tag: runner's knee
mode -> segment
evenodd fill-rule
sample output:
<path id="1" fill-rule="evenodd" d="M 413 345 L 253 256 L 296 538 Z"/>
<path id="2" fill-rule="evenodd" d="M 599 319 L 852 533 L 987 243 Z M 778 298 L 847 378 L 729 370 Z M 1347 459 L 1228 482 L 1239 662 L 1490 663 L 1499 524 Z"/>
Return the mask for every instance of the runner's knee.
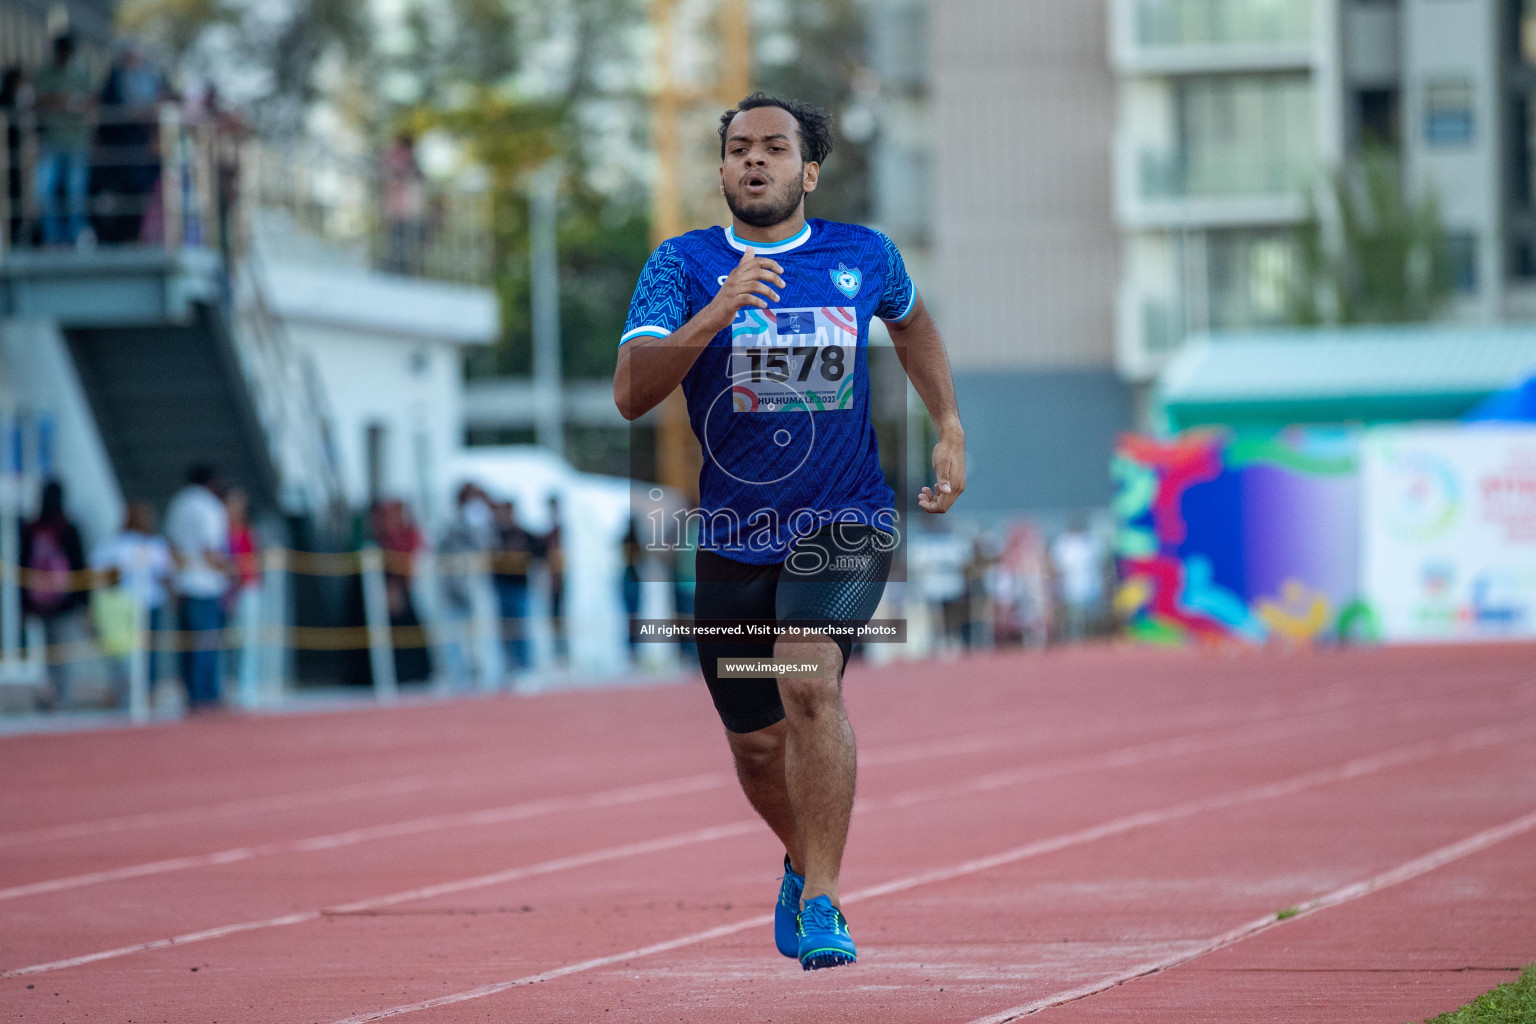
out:
<path id="1" fill-rule="evenodd" d="M 785 733 L 785 727 L 782 721 L 770 727 L 747 733 L 727 732 L 728 742 L 736 764 L 741 771 L 754 772 L 765 770 L 773 766 L 782 757 Z"/>
<path id="2" fill-rule="evenodd" d="M 800 719 L 813 719 L 838 710 L 841 706 L 841 683 L 839 665 L 834 663 L 827 666 L 827 670 L 814 676 L 780 677 L 779 686 L 781 699 L 789 716 Z M 778 657 L 803 658 L 810 653 L 804 650 L 801 654 L 781 653 Z M 840 652 L 830 643 L 831 659 L 840 659 Z M 827 664 L 828 659 L 823 658 L 823 665 Z"/>

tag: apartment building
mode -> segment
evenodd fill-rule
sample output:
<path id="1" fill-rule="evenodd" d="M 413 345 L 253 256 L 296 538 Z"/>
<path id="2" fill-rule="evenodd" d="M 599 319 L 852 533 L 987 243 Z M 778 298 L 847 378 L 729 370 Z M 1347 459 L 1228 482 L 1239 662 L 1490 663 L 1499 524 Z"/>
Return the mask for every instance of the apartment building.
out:
<path id="1" fill-rule="evenodd" d="M 1105 45 L 1107 10 L 1102 0 L 947 0 L 927 4 L 926 108 L 929 262 L 918 282 L 946 333 L 966 429 L 972 474 L 966 504 L 975 514 L 1030 512 L 1049 520 L 1108 505 L 1112 491 L 1107 469 L 1117 434 L 1132 425 L 1131 391 L 1115 371 L 1114 296 L 1119 274 L 1119 236 L 1113 212 L 1110 141 L 1114 120 L 1115 82 Z M 896 188 L 879 189 L 876 201 L 913 209 Z M 910 233 L 913 215 L 889 218 Z"/>
<path id="2" fill-rule="evenodd" d="M 1408 194 L 1436 196 L 1455 273 L 1456 293 L 1447 315 L 1454 320 L 1485 322 L 1536 315 L 1536 118 L 1536 4 L 1529 0 L 1110 0 L 1110 51 L 1117 81 L 1114 193 L 1123 267 L 1116 298 L 1115 363 L 1129 381 L 1147 382 L 1188 336 L 1282 324 L 1289 281 L 1294 270 L 1294 233 L 1335 171 L 1369 143 L 1387 146 L 1399 153 Z"/>

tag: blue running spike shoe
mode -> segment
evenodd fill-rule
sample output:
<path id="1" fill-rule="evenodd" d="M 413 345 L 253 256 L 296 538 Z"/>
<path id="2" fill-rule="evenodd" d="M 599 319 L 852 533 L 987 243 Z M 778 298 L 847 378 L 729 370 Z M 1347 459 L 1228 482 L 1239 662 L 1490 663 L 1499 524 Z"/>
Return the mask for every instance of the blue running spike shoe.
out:
<path id="1" fill-rule="evenodd" d="M 821 895 L 806 902 L 798 918 L 798 957 L 804 970 L 808 971 L 856 963 L 857 954 L 847 926 L 847 921 L 839 909 L 831 904 L 829 897 Z"/>
<path id="2" fill-rule="evenodd" d="M 790 859 L 787 853 L 784 860 L 784 872 L 775 912 L 775 940 L 778 951 L 786 957 L 797 958 L 799 954 L 799 944 L 797 920 L 800 907 L 800 900 L 805 881 L 802 875 L 792 872 Z"/>

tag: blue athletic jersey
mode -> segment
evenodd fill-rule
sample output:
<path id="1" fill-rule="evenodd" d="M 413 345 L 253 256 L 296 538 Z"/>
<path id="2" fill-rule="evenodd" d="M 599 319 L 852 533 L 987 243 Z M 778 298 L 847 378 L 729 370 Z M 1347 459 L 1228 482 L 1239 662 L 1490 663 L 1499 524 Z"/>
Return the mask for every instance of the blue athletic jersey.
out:
<path id="1" fill-rule="evenodd" d="M 638 337 L 671 335 L 709 303 L 747 248 L 782 265 L 786 284 L 771 309 L 742 308 L 730 328 L 715 335 L 682 381 L 691 424 L 704 452 L 699 488 L 703 516 L 699 546 L 738 561 L 764 565 L 784 560 L 794 540 L 831 521 L 854 521 L 892 531 L 894 494 L 883 478 L 870 414 L 868 332 L 871 317 L 897 323 L 909 315 L 917 296 L 899 251 L 886 235 L 865 227 L 813 219 L 794 237 L 772 245 L 743 242 L 728 229 L 708 227 L 666 241 L 649 257 L 637 284 L 620 344 Z"/>

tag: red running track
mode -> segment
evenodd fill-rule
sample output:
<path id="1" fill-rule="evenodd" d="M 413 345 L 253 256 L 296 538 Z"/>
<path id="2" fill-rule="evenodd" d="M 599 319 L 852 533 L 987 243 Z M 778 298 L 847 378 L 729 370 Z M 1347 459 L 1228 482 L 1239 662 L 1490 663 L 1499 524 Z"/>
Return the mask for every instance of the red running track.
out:
<path id="1" fill-rule="evenodd" d="M 806 974 L 774 952 L 769 922 L 781 854 L 736 790 L 714 715 L 701 685 L 479 700 L 285 717 L 210 720 L 116 732 L 0 740 L 0 1017 L 28 1021 L 516 1021 L 696 1021 L 1001 1022 L 1036 1013 L 1064 1021 L 1401 1024 L 1460 1005 L 1536 958 L 1536 684 L 1529 647 L 1394 650 L 1291 656 L 1100 651 L 986 658 L 851 671 L 846 689 L 861 747 L 859 799 L 844 877 L 845 905 L 862 957 L 852 968 Z"/>

